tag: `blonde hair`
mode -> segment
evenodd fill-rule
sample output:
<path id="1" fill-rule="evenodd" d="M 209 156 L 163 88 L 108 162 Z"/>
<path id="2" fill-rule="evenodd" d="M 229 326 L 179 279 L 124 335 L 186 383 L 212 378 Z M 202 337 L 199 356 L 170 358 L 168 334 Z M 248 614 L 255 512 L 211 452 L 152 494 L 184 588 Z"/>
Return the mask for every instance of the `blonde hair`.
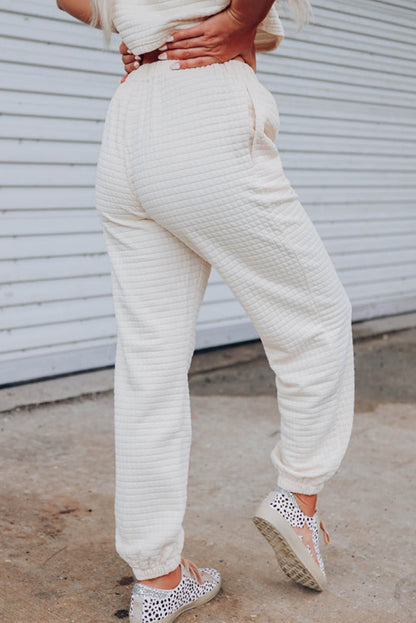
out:
<path id="1" fill-rule="evenodd" d="M 99 25 L 103 33 L 105 46 L 108 50 L 111 40 L 111 33 L 116 31 L 112 22 L 113 14 L 114 0 L 90 0 L 92 12 L 91 26 L 96 27 Z M 313 18 L 312 7 L 309 0 L 286 0 L 293 18 L 297 25 L 299 31 Z M 276 5 L 278 5 L 280 0 L 276 0 Z"/>
<path id="2" fill-rule="evenodd" d="M 297 25 L 299 31 L 314 18 L 314 16 L 310 2 L 310 0 L 286 0 L 293 18 Z"/>
<path id="3" fill-rule="evenodd" d="M 94 27 L 100 27 L 103 33 L 105 46 L 108 50 L 111 42 L 111 32 L 117 32 L 113 24 L 113 12 L 114 0 L 90 0 L 90 3 L 92 11 L 92 17 L 90 25 Z"/>

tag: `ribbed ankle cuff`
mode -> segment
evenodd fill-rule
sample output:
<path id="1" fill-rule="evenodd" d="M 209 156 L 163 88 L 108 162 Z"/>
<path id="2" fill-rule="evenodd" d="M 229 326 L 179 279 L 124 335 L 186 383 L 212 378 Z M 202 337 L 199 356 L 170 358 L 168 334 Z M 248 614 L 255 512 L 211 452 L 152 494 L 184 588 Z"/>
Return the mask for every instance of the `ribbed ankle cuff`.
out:
<path id="1" fill-rule="evenodd" d="M 280 474 L 278 478 L 277 485 L 293 493 L 299 493 L 307 495 L 311 495 L 318 494 L 322 490 L 324 486 L 324 482 L 320 479 L 314 478 L 300 478 L 298 479 L 291 476 L 287 475 Z"/>
<path id="2" fill-rule="evenodd" d="M 134 565 L 131 565 L 132 569 L 137 581 L 151 579 L 167 574 L 173 571 L 177 568 L 180 563 L 180 556 L 178 560 L 175 558 L 163 564 L 151 566 L 144 569 Z"/>

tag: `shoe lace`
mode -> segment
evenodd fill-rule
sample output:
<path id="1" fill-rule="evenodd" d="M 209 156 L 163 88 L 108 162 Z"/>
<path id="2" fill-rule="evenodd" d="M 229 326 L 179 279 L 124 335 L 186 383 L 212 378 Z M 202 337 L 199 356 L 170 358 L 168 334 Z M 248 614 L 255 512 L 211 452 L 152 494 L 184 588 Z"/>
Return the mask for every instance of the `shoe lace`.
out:
<path id="1" fill-rule="evenodd" d="M 182 557 L 181 562 L 183 565 L 188 571 L 200 584 L 204 584 L 204 580 L 197 566 L 191 561 Z"/>
<path id="2" fill-rule="evenodd" d="M 320 520 L 320 527 L 322 531 L 324 536 L 324 540 L 325 544 L 329 544 L 331 542 L 331 538 L 329 534 L 326 529 L 322 520 Z"/>

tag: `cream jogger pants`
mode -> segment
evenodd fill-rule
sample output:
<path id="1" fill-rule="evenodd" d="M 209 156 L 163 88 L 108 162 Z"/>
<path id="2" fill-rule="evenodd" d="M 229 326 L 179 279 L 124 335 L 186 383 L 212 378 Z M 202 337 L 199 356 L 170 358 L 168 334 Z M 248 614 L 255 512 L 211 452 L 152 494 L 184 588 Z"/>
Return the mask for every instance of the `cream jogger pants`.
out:
<path id="1" fill-rule="evenodd" d="M 143 65 L 118 86 L 107 113 L 97 173 L 96 199 L 110 261 L 118 335 L 115 371 L 115 405 L 116 482 L 115 507 L 117 552 L 132 568 L 138 580 L 166 574 L 178 565 L 184 541 L 182 522 L 186 506 L 188 465 L 191 438 L 190 407 L 187 376 L 195 343 L 195 325 L 211 268 L 213 265 L 240 302 L 259 333 L 276 380 L 282 435 L 271 455 L 279 485 L 295 492 L 316 493 L 338 469 L 349 440 L 353 416 L 354 376 L 350 302 L 324 246 L 284 172 L 275 143 L 280 118 L 275 101 L 249 65 L 237 60 L 200 67 L 174 71 L 165 60 Z"/>

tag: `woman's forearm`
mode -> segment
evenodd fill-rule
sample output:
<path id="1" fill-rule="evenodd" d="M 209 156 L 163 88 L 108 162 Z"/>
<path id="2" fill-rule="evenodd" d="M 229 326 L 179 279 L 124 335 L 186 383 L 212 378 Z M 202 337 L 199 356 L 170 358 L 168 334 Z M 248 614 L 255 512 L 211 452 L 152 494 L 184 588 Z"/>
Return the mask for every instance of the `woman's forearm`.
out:
<path id="1" fill-rule="evenodd" d="M 92 16 L 92 9 L 89 0 L 57 0 L 57 4 L 58 8 L 66 12 L 74 17 L 79 20 L 88 24 L 91 22 Z M 96 27 L 100 27 L 99 25 Z"/>
<path id="2" fill-rule="evenodd" d="M 254 27 L 258 25 L 267 15 L 275 0 L 232 0 L 228 8 L 228 9 L 235 19 L 243 25 Z"/>

